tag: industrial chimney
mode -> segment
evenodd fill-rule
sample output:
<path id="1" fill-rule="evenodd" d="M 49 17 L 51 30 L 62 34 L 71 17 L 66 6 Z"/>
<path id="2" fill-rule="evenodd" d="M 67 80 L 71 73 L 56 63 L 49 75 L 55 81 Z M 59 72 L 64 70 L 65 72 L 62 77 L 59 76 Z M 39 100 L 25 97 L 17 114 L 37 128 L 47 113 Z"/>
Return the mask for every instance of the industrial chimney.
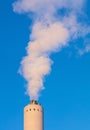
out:
<path id="1" fill-rule="evenodd" d="M 44 130 L 43 115 L 44 115 L 43 112 L 44 114 L 42 106 L 36 101 L 34 100 L 32 100 L 31 103 L 26 106 L 25 105 L 24 112 L 24 130 Z"/>

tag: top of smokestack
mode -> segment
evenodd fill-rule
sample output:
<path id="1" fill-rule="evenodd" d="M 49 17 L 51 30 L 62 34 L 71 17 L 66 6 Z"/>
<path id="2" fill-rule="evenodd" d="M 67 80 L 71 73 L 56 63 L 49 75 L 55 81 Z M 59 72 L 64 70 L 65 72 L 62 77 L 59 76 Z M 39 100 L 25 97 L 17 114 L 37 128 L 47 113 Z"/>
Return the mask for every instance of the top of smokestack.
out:
<path id="1" fill-rule="evenodd" d="M 35 100 L 31 100 L 31 104 L 40 104 Z"/>

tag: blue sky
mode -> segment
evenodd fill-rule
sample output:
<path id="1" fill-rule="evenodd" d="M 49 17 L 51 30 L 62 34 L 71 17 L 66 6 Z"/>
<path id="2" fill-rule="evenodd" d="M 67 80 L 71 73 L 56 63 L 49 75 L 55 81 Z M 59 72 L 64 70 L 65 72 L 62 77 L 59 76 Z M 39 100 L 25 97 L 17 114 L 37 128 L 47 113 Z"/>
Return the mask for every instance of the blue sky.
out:
<path id="1" fill-rule="evenodd" d="M 40 102 L 43 106 L 45 110 L 45 130 L 90 130 L 90 53 L 86 53 L 82 56 L 78 55 L 76 51 L 73 47 L 70 46 L 65 48 L 60 52 L 52 54 L 51 57 L 54 62 L 51 73 L 47 76 L 46 76 L 44 84 L 45 86 L 45 90 L 41 92 L 41 95 L 39 100 Z M 31 22 L 27 16 L 14 13 L 12 8 L 12 4 L 14 0 L 3 1 L 1 0 L 0 3 L 0 130 L 23 130 L 23 107 L 29 103 L 29 98 L 25 93 L 26 89 L 25 88 L 26 81 L 18 74 L 18 70 L 20 66 L 20 62 L 22 58 L 26 53 L 25 48 L 29 39 L 29 28 L 30 22 Z M 90 19 L 90 8 L 89 10 L 90 1 L 89 1 L 86 8 L 86 11 Z"/>

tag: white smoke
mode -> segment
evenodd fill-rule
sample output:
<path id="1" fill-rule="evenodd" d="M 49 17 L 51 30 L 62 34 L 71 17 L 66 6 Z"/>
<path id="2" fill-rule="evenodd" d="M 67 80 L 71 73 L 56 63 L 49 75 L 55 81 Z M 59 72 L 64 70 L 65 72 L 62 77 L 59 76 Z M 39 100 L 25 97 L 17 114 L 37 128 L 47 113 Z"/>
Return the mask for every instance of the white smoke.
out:
<path id="1" fill-rule="evenodd" d="M 90 27 L 87 26 L 81 19 L 80 21 L 81 16 L 84 16 L 84 12 L 81 10 L 84 10 L 85 0 L 19 0 L 13 4 L 13 10 L 16 12 L 21 13 L 25 13 L 29 15 L 29 17 L 32 12 L 34 16 L 35 15 L 33 24 L 32 28 L 32 32 L 30 35 L 30 40 L 27 47 L 27 56 L 24 57 L 21 63 L 20 73 L 24 76 L 28 83 L 27 84 L 27 92 L 31 99 L 38 99 L 39 95 L 39 93 L 44 87 L 43 82 L 45 74 L 46 75 L 50 73 L 51 67 L 52 62 L 50 58 L 50 54 L 59 50 L 63 47 L 68 45 L 68 43 L 70 40 L 71 39 L 73 40 L 78 38 L 79 37 L 85 38 L 85 37 L 89 32 L 90 34 Z"/>
<path id="2" fill-rule="evenodd" d="M 85 49 L 78 49 L 78 52 L 80 56 L 84 55 L 86 53 L 90 52 L 90 44 L 88 44 L 83 48 Z"/>

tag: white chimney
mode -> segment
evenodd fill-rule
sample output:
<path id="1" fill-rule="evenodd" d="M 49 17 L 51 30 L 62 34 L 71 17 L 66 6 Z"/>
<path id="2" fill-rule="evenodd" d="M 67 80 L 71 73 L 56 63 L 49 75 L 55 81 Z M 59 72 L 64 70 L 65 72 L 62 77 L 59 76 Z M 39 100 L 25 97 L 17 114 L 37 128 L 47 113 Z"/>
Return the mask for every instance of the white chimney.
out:
<path id="1" fill-rule="evenodd" d="M 44 124 L 43 117 L 44 119 L 43 114 L 44 116 L 43 112 L 44 114 L 42 106 L 36 101 L 34 100 L 32 100 L 31 103 L 26 106 L 25 105 L 24 112 L 24 130 L 44 130 Z"/>

